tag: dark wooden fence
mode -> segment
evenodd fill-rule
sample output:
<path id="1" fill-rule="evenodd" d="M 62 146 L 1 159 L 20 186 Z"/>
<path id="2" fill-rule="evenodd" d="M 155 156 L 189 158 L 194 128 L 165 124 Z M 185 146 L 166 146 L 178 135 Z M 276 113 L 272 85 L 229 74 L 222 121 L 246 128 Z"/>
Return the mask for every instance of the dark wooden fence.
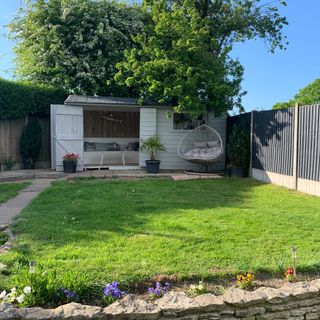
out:
<path id="1" fill-rule="evenodd" d="M 0 120 L 0 161 L 3 161 L 5 159 L 11 159 L 16 161 L 16 168 L 20 168 L 22 165 L 22 158 L 20 152 L 20 146 L 19 148 L 21 134 L 27 122 L 27 119 L 23 118 L 22 119 L 10 120 Z M 51 159 L 50 134 L 50 120 L 47 118 L 39 118 L 42 128 L 42 148 L 40 152 L 39 160 L 36 165 L 39 168 L 49 168 Z"/>
<path id="2" fill-rule="evenodd" d="M 320 196 L 320 105 L 314 105 L 312 106 L 298 106 L 294 108 L 247 113 L 236 117 L 230 117 L 228 120 L 228 137 L 231 134 L 234 124 L 250 119 L 250 124 L 252 141 L 251 156 L 251 162 L 252 166 L 250 170 L 252 177 L 262 181 L 274 183 Z"/>

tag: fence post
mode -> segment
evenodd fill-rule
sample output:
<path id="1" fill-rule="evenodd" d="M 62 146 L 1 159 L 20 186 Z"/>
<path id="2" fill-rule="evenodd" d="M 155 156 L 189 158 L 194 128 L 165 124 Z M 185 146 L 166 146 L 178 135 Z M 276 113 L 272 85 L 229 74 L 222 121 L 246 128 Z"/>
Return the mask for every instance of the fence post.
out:
<path id="1" fill-rule="evenodd" d="M 250 129 L 250 161 L 249 172 L 249 176 L 252 177 L 253 159 L 253 147 L 254 129 L 254 114 L 255 110 L 251 111 Z"/>
<path id="2" fill-rule="evenodd" d="M 295 104 L 294 121 L 294 136 L 293 155 L 293 173 L 294 185 L 294 189 L 297 190 L 298 184 L 298 154 L 299 134 L 298 136 L 299 128 L 299 120 L 300 106 L 297 102 L 297 104 Z"/>

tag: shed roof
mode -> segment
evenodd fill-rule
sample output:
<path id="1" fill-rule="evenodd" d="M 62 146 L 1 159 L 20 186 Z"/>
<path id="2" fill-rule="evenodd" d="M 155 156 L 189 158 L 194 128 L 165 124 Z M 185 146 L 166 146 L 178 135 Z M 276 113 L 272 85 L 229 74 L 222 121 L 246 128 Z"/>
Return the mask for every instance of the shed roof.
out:
<path id="1" fill-rule="evenodd" d="M 91 106 L 89 105 L 100 106 L 134 106 L 138 107 L 138 105 L 135 98 L 125 98 L 109 97 L 97 96 L 75 95 L 69 95 L 65 102 L 66 105 Z"/>

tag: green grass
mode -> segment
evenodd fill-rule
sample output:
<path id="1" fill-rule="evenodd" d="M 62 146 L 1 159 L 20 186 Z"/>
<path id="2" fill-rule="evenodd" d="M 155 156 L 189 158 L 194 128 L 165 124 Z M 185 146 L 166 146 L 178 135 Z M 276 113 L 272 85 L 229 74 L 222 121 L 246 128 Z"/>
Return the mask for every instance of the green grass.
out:
<path id="1" fill-rule="evenodd" d="M 119 280 L 128 283 L 151 278 L 158 274 L 176 276 L 180 279 L 197 278 L 210 278 L 243 270 L 264 271 L 277 271 L 276 259 L 280 259 L 283 254 L 287 254 L 290 262 L 290 249 L 294 244 L 298 249 L 299 268 L 306 271 L 316 271 L 320 265 L 320 198 L 305 195 L 271 185 L 260 184 L 249 179 L 238 180 L 226 179 L 182 181 L 177 182 L 166 180 L 117 181 L 81 180 L 70 182 L 56 182 L 25 209 L 15 225 L 15 232 L 19 235 L 16 241 L 17 248 L 0 257 L 0 261 L 7 264 L 13 275 L 21 271 L 21 266 L 27 266 L 29 261 L 34 260 L 48 270 L 55 270 L 59 274 L 74 272 L 88 275 L 89 282 Z"/>
<path id="2" fill-rule="evenodd" d="M 14 197 L 18 194 L 18 192 L 30 184 L 29 182 L 22 182 L 20 183 L 0 183 L 0 204 L 5 202 Z"/>

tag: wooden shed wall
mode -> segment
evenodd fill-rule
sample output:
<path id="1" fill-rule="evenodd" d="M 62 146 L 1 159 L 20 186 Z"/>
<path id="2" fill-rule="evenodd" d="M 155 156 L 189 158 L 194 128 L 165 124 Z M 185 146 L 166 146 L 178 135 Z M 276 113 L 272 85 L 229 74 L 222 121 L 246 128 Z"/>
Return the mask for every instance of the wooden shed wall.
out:
<path id="1" fill-rule="evenodd" d="M 89 138 L 108 138 L 106 137 L 115 138 L 139 138 L 139 118 L 140 120 L 139 112 L 125 112 L 103 111 L 92 111 L 84 110 L 84 137 Z M 105 118 L 112 118 L 117 121 L 108 120 Z"/>

